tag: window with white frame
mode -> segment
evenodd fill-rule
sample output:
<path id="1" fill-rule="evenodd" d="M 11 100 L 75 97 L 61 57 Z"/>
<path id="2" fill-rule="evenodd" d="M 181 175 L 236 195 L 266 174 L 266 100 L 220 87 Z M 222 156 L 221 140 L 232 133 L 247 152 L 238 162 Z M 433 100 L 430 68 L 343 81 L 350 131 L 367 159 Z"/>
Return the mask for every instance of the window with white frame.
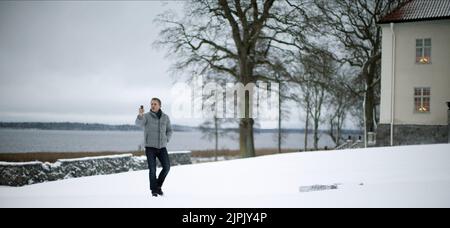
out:
<path id="1" fill-rule="evenodd" d="M 427 38 L 425 39 L 416 39 L 416 63 L 424 64 L 428 64 L 431 63 L 431 38 Z"/>
<path id="2" fill-rule="evenodd" d="M 429 87 L 422 87 L 418 88 L 414 88 L 414 100 L 415 112 L 424 113 L 429 113 L 430 111 L 430 100 L 431 92 Z"/>

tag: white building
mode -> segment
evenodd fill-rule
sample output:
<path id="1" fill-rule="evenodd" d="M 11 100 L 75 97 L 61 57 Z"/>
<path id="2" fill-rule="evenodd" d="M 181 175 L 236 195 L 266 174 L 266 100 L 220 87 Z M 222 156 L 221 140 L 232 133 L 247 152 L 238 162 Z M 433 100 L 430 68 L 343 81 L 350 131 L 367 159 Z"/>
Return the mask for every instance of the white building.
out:
<path id="1" fill-rule="evenodd" d="M 377 146 L 412 144 L 441 143 L 448 143 L 448 108 L 446 102 L 450 102 L 450 0 L 412 0 L 385 16 L 379 23 L 382 29 L 382 56 L 380 122 L 377 129 Z"/>

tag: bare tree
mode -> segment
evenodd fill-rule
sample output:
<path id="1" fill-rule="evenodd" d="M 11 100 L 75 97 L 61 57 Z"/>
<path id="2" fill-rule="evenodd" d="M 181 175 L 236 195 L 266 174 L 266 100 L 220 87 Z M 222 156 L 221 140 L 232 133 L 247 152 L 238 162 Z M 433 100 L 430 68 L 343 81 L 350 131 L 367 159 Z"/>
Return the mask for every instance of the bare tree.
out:
<path id="1" fill-rule="evenodd" d="M 317 47 L 314 49 L 310 49 L 308 54 L 301 60 L 304 68 L 304 79 L 306 86 L 301 87 L 309 100 L 307 102 L 309 113 L 307 117 L 311 118 L 313 125 L 313 141 L 314 149 L 318 150 L 319 134 L 319 128 L 320 124 L 323 120 L 323 106 L 327 99 L 329 99 L 329 90 L 333 87 L 332 80 L 336 73 L 337 66 L 331 53 L 327 49 Z"/>
<path id="2" fill-rule="evenodd" d="M 337 146 L 341 144 L 342 135 L 342 131 L 344 124 L 346 118 L 349 113 L 352 106 L 354 106 L 356 100 L 349 91 L 345 86 L 349 84 L 348 80 L 350 79 L 342 72 L 338 75 L 335 76 L 331 82 L 329 83 L 333 85 L 329 87 L 328 91 L 330 95 L 329 101 L 327 102 L 327 106 L 329 111 L 328 115 L 329 131 L 328 133 L 336 145 Z"/>
<path id="3" fill-rule="evenodd" d="M 313 121 L 313 143 L 314 149 L 318 150 L 319 134 L 319 126 L 321 122 L 322 112 L 322 106 L 324 101 L 325 95 L 325 89 L 318 85 L 314 85 L 313 87 L 312 85 L 312 95 L 313 93 L 312 100 L 312 109 L 310 109 L 310 115 Z"/>
<path id="4" fill-rule="evenodd" d="M 279 83 L 278 96 L 278 102 L 277 129 L 278 129 L 277 134 L 277 143 L 278 153 L 281 153 L 282 147 L 282 143 L 286 140 L 287 136 L 287 135 L 283 130 L 282 124 L 283 120 L 289 120 L 290 113 L 289 109 L 285 108 L 285 105 L 286 101 L 290 99 L 289 94 L 289 89 L 287 85 L 279 75 L 277 74 L 275 81 Z"/>
<path id="5" fill-rule="evenodd" d="M 216 116 L 212 116 L 214 117 L 210 120 L 205 120 L 199 127 L 199 128 L 203 135 L 202 138 L 209 140 L 209 141 L 214 140 L 215 146 L 214 153 L 215 161 L 218 161 L 219 140 L 220 138 L 227 137 L 232 137 L 231 133 L 234 133 L 233 129 L 223 127 L 226 125 L 232 123 L 234 123 L 235 119 L 229 119 L 219 118 Z"/>
<path id="6" fill-rule="evenodd" d="M 202 103 L 202 111 L 208 112 L 206 116 L 211 118 L 204 121 L 199 127 L 203 135 L 202 138 L 210 140 L 214 140 L 215 144 L 214 156 L 216 162 L 218 159 L 217 155 L 219 148 L 219 138 L 228 137 L 233 137 L 230 133 L 234 133 L 233 129 L 225 128 L 225 125 L 231 125 L 239 123 L 235 119 L 229 118 L 219 118 L 219 112 L 227 107 L 223 104 L 225 104 L 223 91 L 217 89 L 208 93 L 202 93 L 202 100 L 211 101 Z M 224 100 L 220 101 L 221 97 Z M 218 106 L 223 105 L 222 108 Z M 208 90 L 202 90 L 205 91 L 210 91 Z"/>
<path id="7" fill-rule="evenodd" d="M 168 48 L 167 52 L 172 56 L 177 56 L 174 70 L 190 75 L 198 74 L 205 75 L 209 81 L 215 78 L 227 79 L 244 84 L 255 83 L 259 81 L 274 82 L 288 82 L 295 81 L 299 84 L 305 83 L 304 79 L 291 70 L 293 63 L 300 61 L 304 58 L 305 53 L 313 53 L 315 48 L 314 38 L 320 36 L 322 30 L 318 24 L 326 22 L 321 14 L 315 14 L 320 8 L 311 11 L 314 0 L 278 0 L 221 0 L 217 1 L 209 0 L 193 0 L 186 3 L 184 18 L 178 19 L 171 14 L 162 15 L 157 19 L 164 27 L 157 45 Z M 245 116 L 239 122 L 239 143 L 242 156 L 247 157 L 255 156 L 255 149 L 253 131 L 255 120 L 250 117 L 251 107 L 249 107 L 251 94 L 245 93 Z M 316 103 L 311 102 L 314 94 L 308 95 L 307 123 L 311 117 L 321 117 L 321 112 L 312 112 L 311 107 L 316 104 L 321 107 L 323 100 L 319 92 Z M 317 79 L 307 78 L 308 84 L 324 88 L 325 82 Z M 278 127 L 279 151 L 281 148 L 281 118 Z M 281 78 L 275 79 L 273 72 L 277 72 Z M 314 69 L 317 73 L 324 69 Z"/>
<path id="8" fill-rule="evenodd" d="M 310 87 L 307 82 L 304 82 L 300 83 L 291 83 L 291 87 L 293 88 L 293 92 L 291 95 L 290 99 L 297 103 L 299 108 L 299 113 L 303 112 L 306 116 L 305 115 L 304 135 L 304 139 L 303 150 L 306 151 L 308 150 L 308 138 L 310 122 L 310 113 L 312 108 L 311 105 L 311 97 L 310 90 L 307 89 Z M 300 150 L 303 148 L 299 148 Z"/>
<path id="9" fill-rule="evenodd" d="M 282 122 L 289 119 L 290 114 L 290 110 L 285 107 L 287 101 L 291 99 L 290 94 L 290 89 L 288 83 L 287 83 L 285 74 L 286 74 L 283 64 L 280 59 L 280 56 L 276 56 L 272 61 L 266 70 L 268 74 L 274 75 L 272 81 L 278 84 L 277 88 L 271 88 L 271 91 L 277 93 L 278 100 L 277 103 L 278 107 L 276 107 L 278 112 L 276 116 L 277 118 L 277 131 L 276 136 L 278 153 L 281 153 L 282 145 L 287 137 L 286 133 L 283 129 Z"/>
<path id="10" fill-rule="evenodd" d="M 305 131 L 304 140 L 304 151 L 307 151 L 308 149 L 308 138 L 310 122 L 310 115 L 312 107 L 311 106 L 311 100 L 310 102 L 311 96 L 310 91 L 307 89 L 308 85 L 305 86 L 307 87 L 303 87 L 302 91 L 304 91 L 303 107 L 305 108 L 306 117 L 305 118 L 305 124 L 304 133 Z"/>
<path id="11" fill-rule="evenodd" d="M 311 12 L 321 14 L 323 20 L 316 24 L 317 30 L 321 30 L 323 34 L 330 36 L 339 46 L 341 50 L 341 55 L 336 56 L 340 62 L 348 64 L 353 67 L 359 69 L 358 76 L 352 84 L 347 86 L 354 94 L 364 101 L 365 131 L 374 131 L 376 127 L 375 108 L 378 102 L 376 95 L 379 90 L 380 73 L 379 72 L 381 56 L 381 29 L 377 24 L 381 17 L 405 1 L 399 0 L 341 0 L 337 1 L 319 0 L 314 0 L 317 11 L 313 9 Z"/>
<path id="12" fill-rule="evenodd" d="M 261 38 L 262 31 L 266 24 L 275 0 L 267 0 L 261 1 L 255 0 L 247 1 L 233 0 L 235 1 L 219 0 L 218 2 L 209 0 L 194 0 L 187 3 L 185 18 L 178 20 L 162 16 L 157 20 L 165 26 L 161 33 L 161 39 L 157 44 L 169 47 L 169 52 L 179 56 L 176 68 L 181 69 L 191 68 L 200 73 L 210 71 L 222 73 L 245 85 L 249 83 L 254 83 L 266 77 L 255 73 L 259 61 L 263 62 L 267 49 L 264 42 Z M 251 94 L 245 93 L 245 115 L 239 122 L 240 134 L 239 142 L 241 153 L 244 157 L 251 157 L 255 155 L 253 131 L 254 121 L 251 117 L 249 104 Z"/>

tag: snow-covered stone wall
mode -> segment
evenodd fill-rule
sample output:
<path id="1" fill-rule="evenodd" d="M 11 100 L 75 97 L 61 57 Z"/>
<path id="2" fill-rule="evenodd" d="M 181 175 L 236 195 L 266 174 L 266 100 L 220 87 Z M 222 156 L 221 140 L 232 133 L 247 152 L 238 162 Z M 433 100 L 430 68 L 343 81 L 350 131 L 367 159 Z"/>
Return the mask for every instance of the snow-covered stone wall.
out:
<path id="1" fill-rule="evenodd" d="M 450 101 L 448 102 L 447 103 L 448 107 L 449 105 L 449 110 L 447 111 L 448 113 L 448 122 L 447 129 L 448 133 L 447 137 L 448 139 L 448 143 L 450 143 Z"/>
<path id="2" fill-rule="evenodd" d="M 119 155 L 81 158 L 77 159 L 58 159 L 55 163 L 31 162 L 0 162 L 0 185 L 16 186 L 20 186 L 48 181 L 58 180 L 78 177 L 109 174 L 148 169 L 146 156 L 135 157 L 130 154 Z M 191 151 L 181 151 L 179 152 L 169 152 L 169 157 L 172 165 L 191 164 Z M 158 159 L 157 161 L 158 166 L 160 166 Z"/>

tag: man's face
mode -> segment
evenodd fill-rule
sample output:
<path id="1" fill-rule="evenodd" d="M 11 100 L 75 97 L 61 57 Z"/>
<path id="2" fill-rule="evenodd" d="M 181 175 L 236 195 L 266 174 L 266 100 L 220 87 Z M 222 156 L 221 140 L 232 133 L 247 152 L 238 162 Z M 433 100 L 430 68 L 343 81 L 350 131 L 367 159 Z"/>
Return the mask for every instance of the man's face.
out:
<path id="1" fill-rule="evenodd" d="M 158 112 L 160 110 L 160 106 L 158 102 L 159 101 L 153 100 L 151 102 L 151 110 L 154 112 Z"/>

